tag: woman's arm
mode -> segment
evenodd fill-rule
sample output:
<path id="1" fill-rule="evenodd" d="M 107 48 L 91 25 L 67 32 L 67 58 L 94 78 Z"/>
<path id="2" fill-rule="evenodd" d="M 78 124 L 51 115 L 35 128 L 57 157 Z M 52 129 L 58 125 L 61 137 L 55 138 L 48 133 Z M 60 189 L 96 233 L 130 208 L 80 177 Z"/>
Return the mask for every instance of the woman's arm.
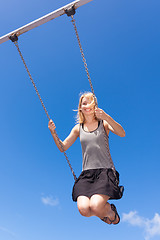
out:
<path id="1" fill-rule="evenodd" d="M 78 124 L 74 127 L 73 128 L 67 138 L 63 141 L 60 140 L 61 144 L 62 143 L 64 151 L 65 151 L 75 142 L 79 135 L 79 124 Z M 48 127 L 51 132 L 52 135 L 55 142 L 55 143 L 60 151 L 63 152 L 63 151 L 59 142 L 56 136 L 55 129 L 56 128 L 55 125 L 51 119 L 48 124 Z"/>
<path id="2" fill-rule="evenodd" d="M 95 114 L 98 119 L 104 120 L 104 126 L 107 133 L 108 134 L 109 134 L 109 130 L 110 131 L 121 137 L 125 137 L 125 132 L 121 125 L 118 123 L 110 116 L 101 109 L 97 108 L 95 110 Z"/>

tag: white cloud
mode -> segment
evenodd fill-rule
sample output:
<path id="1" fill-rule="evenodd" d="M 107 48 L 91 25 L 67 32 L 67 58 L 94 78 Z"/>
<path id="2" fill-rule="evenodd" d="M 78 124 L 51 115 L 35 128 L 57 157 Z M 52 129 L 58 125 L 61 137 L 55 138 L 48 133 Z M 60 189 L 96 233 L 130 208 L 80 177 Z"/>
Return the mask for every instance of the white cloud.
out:
<path id="1" fill-rule="evenodd" d="M 52 196 L 48 196 L 46 197 L 41 197 L 41 200 L 44 205 L 57 206 L 59 205 L 59 201 L 58 198 L 53 199 L 53 197 Z"/>
<path id="2" fill-rule="evenodd" d="M 2 231 L 12 236 L 13 237 L 15 237 L 16 236 L 14 232 L 11 231 L 4 227 L 0 226 L 0 231 Z"/>
<path id="3" fill-rule="evenodd" d="M 127 222 L 133 226 L 135 226 L 140 227 L 144 229 L 145 236 L 145 240 L 148 240 L 154 237 L 155 236 L 160 236 L 160 215 L 157 213 L 155 213 L 155 217 L 154 215 L 153 219 L 144 218 L 144 217 L 138 215 L 137 211 L 130 211 L 128 214 L 124 213 L 123 212 L 122 220 L 123 222 Z"/>

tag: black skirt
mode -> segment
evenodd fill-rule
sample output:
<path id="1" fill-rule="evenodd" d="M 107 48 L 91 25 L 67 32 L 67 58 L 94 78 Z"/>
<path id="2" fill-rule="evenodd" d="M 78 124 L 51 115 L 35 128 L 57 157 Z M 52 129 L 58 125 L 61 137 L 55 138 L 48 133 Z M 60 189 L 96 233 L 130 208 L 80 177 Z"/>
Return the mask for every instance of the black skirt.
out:
<path id="1" fill-rule="evenodd" d="M 101 168 L 99 169 L 91 169 L 82 171 L 82 172 L 76 181 L 73 187 L 72 193 L 72 197 L 73 201 L 77 201 L 78 196 L 87 196 L 89 199 L 92 195 L 97 194 L 102 194 L 106 195 L 110 197 L 110 199 L 119 199 L 122 197 L 122 193 L 121 189 L 122 188 L 117 185 L 116 180 L 117 177 L 119 183 L 119 173 L 116 171 L 116 178 L 114 174 L 112 169 Z"/>

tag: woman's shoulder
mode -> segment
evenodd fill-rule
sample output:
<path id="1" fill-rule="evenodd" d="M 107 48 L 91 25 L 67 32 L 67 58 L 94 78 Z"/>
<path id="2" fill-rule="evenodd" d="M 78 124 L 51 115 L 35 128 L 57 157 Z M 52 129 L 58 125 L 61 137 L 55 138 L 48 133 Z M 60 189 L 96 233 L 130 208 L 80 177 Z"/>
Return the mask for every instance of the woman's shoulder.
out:
<path id="1" fill-rule="evenodd" d="M 80 128 L 80 124 L 76 124 L 73 128 L 72 130 L 75 134 L 79 135 Z"/>
<path id="2" fill-rule="evenodd" d="M 109 125 L 107 121 L 106 120 L 102 120 L 102 125 L 103 125 L 105 130 L 107 134 L 108 136 L 109 134 Z"/>

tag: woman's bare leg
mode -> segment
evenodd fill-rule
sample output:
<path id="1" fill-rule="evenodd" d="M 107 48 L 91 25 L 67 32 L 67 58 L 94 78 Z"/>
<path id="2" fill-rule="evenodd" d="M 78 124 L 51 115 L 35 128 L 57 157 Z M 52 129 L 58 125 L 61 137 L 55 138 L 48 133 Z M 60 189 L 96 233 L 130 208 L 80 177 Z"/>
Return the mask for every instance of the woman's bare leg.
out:
<path id="1" fill-rule="evenodd" d="M 88 197 L 84 196 L 79 196 L 77 199 L 77 206 L 79 211 L 82 216 L 88 217 L 92 216 L 91 210 L 90 207 L 90 199 Z"/>
<path id="2" fill-rule="evenodd" d="M 112 211 L 111 206 L 107 201 L 108 201 L 110 197 L 106 195 L 98 194 L 93 195 L 90 199 L 90 207 L 92 214 L 93 214 L 101 219 L 105 218 L 103 217 L 108 217 L 109 219 L 107 221 L 108 224 L 112 224 L 111 223 L 115 218 L 115 221 L 112 223 L 115 224 L 119 221 L 119 219 L 117 215 L 116 220 L 115 217 L 115 213 L 116 212 Z"/>
<path id="3" fill-rule="evenodd" d="M 85 196 L 79 196 L 77 199 L 77 206 L 79 211 L 81 215 L 87 217 L 96 216 L 103 220 L 104 217 L 108 217 L 110 219 L 105 221 L 109 224 L 111 224 L 111 221 L 116 220 L 112 223 L 115 224 L 119 221 L 118 216 L 115 220 L 115 213 L 116 212 L 112 211 L 111 206 L 107 201 L 108 201 L 110 197 L 105 195 L 96 194 L 89 198 Z"/>

